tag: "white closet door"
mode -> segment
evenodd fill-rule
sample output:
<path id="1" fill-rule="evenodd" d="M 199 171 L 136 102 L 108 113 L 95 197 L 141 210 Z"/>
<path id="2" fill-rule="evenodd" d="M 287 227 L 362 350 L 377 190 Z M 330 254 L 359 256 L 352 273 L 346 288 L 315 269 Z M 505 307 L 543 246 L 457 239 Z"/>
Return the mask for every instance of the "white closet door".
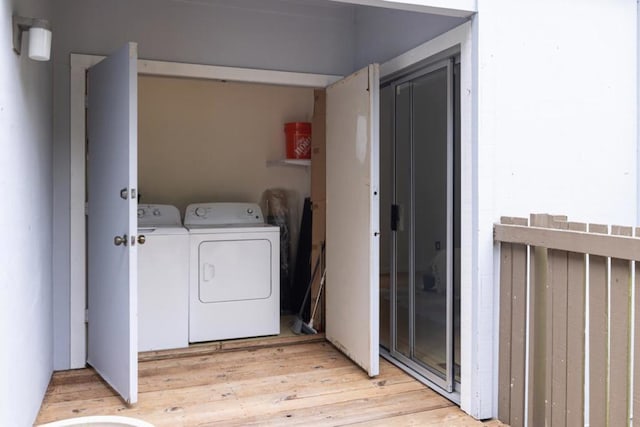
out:
<path id="1" fill-rule="evenodd" d="M 136 250 L 137 218 L 136 214 L 137 160 L 137 44 L 129 43 L 90 69 L 87 80 L 88 106 L 87 110 L 88 160 L 88 362 L 130 405 L 137 401 L 138 366 L 137 361 L 138 336 L 137 313 L 137 263 Z"/>
<path id="2" fill-rule="evenodd" d="M 378 375 L 379 371 L 379 149 L 379 72 L 377 63 L 359 71 L 327 88 L 327 148 L 327 152 L 326 275 L 326 338 L 372 376 Z"/>

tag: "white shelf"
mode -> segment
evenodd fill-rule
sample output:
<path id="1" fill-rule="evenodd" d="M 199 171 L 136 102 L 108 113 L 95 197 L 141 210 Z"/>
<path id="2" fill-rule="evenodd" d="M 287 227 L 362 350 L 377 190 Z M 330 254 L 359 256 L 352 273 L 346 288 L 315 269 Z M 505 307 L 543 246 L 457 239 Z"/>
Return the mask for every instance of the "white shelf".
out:
<path id="1" fill-rule="evenodd" d="M 287 166 L 308 167 L 311 165 L 311 160 L 307 159 L 280 159 L 278 160 L 271 160 L 267 161 L 267 166 Z"/>

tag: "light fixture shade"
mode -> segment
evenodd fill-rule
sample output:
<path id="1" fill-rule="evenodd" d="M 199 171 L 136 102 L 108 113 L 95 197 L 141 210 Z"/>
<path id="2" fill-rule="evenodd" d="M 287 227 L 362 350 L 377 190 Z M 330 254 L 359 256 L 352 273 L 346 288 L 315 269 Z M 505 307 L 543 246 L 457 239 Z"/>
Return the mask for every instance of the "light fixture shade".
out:
<path id="1" fill-rule="evenodd" d="M 28 55 L 32 60 L 43 61 L 48 61 L 50 58 L 51 41 L 52 35 L 51 31 L 45 28 L 31 27 L 29 30 L 29 48 Z"/>

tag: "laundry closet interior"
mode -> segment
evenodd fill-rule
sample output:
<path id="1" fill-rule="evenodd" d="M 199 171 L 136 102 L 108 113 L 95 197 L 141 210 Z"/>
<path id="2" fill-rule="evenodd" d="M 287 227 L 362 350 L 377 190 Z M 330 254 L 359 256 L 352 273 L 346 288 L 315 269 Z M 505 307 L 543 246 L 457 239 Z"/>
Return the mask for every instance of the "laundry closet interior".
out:
<path id="1" fill-rule="evenodd" d="M 161 313 L 160 302 L 170 305 L 189 297 L 177 316 L 190 337 L 165 348 L 141 347 L 143 351 L 181 348 L 235 338 L 289 336 L 316 262 L 318 266 L 302 318 L 306 324 L 317 300 L 318 307 L 313 326 L 369 374 L 376 376 L 380 354 L 453 400 L 459 401 L 460 367 L 460 86 L 461 54 L 460 34 L 449 36 L 430 47 L 429 41 L 465 22 L 464 18 L 444 18 L 439 30 L 428 36 L 424 47 L 392 42 L 384 52 L 370 52 L 358 59 L 383 63 L 364 66 L 350 76 L 285 72 L 176 63 L 139 59 L 130 53 L 138 48 L 130 44 L 127 70 L 136 132 L 136 186 L 121 198 L 135 200 L 134 216 L 156 215 L 155 205 L 172 205 L 178 209 L 180 222 L 188 228 L 188 277 L 181 295 L 172 299 L 159 288 L 138 292 L 138 304 Z M 253 234 L 249 237 L 259 245 L 251 248 L 226 235 L 210 239 L 186 222 L 208 215 L 213 207 L 192 204 L 241 203 L 242 214 L 257 225 L 274 222 L 270 212 L 273 194 L 286 196 L 287 267 L 273 260 L 286 252 L 281 251 L 282 239 Z M 205 323 L 216 314 L 203 314 L 205 329 L 243 329 L 237 334 L 194 337 L 194 304 L 233 303 L 238 321 Z M 295 121 L 312 123 L 311 160 L 287 160 L 284 125 Z M 264 289 L 255 288 L 252 295 L 237 289 L 202 289 L 195 281 L 214 283 L 214 278 L 238 275 L 250 283 L 253 272 L 261 277 L 278 272 Z M 92 109 L 91 68 L 100 66 L 102 58 L 79 54 L 75 80 L 72 54 L 72 87 L 88 88 L 88 108 Z M 144 227 L 129 233 L 140 262 L 156 231 Z M 265 309 L 279 319 L 277 331 L 255 327 L 263 321 L 256 312 Z M 310 197 L 312 219 L 305 236 L 300 235 L 304 201 Z M 416 12 L 388 10 L 389 16 L 400 14 L 437 22 L 440 17 Z M 236 267 L 226 270 L 208 259 L 226 259 Z M 250 304 L 272 298 L 276 305 L 268 309 Z M 144 332 L 131 334 L 130 352 Z M 163 334 L 159 323 L 147 322 L 146 327 Z M 137 377 L 135 366 L 127 373 L 129 385 Z M 266 253 L 271 258 L 266 264 L 252 261 Z M 304 240 L 310 250 L 299 252 L 298 247 Z M 307 275 L 295 275 L 302 264 Z M 254 215 L 256 206 L 262 208 L 262 216 Z M 155 266 L 170 265 L 170 257 Z M 145 322 L 142 307 L 138 322 Z M 91 211 L 91 186 L 87 186 Z M 89 321 L 88 344 L 92 341 Z M 90 249 L 92 233 L 86 238 Z"/>
<path id="2" fill-rule="evenodd" d="M 199 301 L 213 303 L 212 307 L 220 307 L 222 302 L 229 301 L 244 319 L 202 319 L 190 313 L 190 342 L 204 342 L 223 338 L 228 339 L 267 335 L 275 333 L 274 326 L 264 330 L 259 323 L 273 320 L 255 317 L 256 306 L 249 301 L 280 297 L 278 303 L 270 308 L 281 313 L 280 334 L 289 336 L 308 281 L 308 274 L 302 273 L 304 279 L 295 281 L 296 259 L 304 200 L 311 196 L 311 160 L 287 159 L 285 151 L 285 122 L 312 122 L 314 109 L 314 89 L 303 87 L 155 76 L 140 74 L 138 78 L 138 175 L 139 219 L 148 204 L 167 204 L 177 207 L 186 226 L 187 205 L 198 203 L 251 203 L 259 206 L 239 209 L 262 209 L 262 218 L 259 222 L 273 222 L 272 214 L 279 214 L 278 221 L 284 221 L 280 246 L 271 241 L 265 249 L 253 248 L 245 241 L 244 245 L 223 244 L 235 238 L 218 239 L 219 252 L 209 263 L 200 262 L 199 266 L 189 269 L 189 276 L 198 275 L 203 287 L 196 284 L 190 291 L 199 295 L 190 308 L 197 308 Z M 147 300 L 156 297 L 152 290 L 140 295 L 140 336 L 156 327 L 151 322 L 144 328 Z M 193 333 L 192 329 L 205 329 L 203 322 L 226 324 L 227 332 L 209 335 Z M 311 228 L 307 217 L 306 223 L 306 258 L 309 265 Z M 228 251 L 237 251 L 238 262 L 219 260 Z M 272 258 L 278 274 L 274 275 L 272 266 L 250 258 L 263 257 Z M 207 282 L 213 282 L 208 291 L 225 293 L 205 300 Z M 147 247 L 139 246 L 139 262 L 145 258 Z M 246 287 L 243 291 L 230 289 L 218 291 L 215 287 Z M 257 270 L 255 274 L 267 276 L 239 277 L 251 270 Z M 233 332 L 243 320 L 247 322 L 246 328 Z M 320 201 L 319 188 L 315 188 L 315 200 Z M 147 283 L 139 283 L 140 291 L 146 289 Z M 250 283 L 264 282 L 252 289 Z M 321 167 L 320 161 L 316 161 L 315 168 Z M 146 350 L 159 350 L 148 345 Z M 259 235 L 253 242 L 263 241 Z M 270 206 L 275 199 L 277 206 Z"/>

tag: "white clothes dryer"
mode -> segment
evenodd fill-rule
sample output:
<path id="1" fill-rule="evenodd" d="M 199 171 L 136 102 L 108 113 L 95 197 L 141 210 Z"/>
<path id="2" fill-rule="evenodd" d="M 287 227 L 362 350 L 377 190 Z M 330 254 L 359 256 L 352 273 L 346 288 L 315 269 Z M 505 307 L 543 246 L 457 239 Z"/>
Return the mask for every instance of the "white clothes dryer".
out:
<path id="1" fill-rule="evenodd" d="M 189 342 L 198 342 L 271 335 L 277 335 L 280 331 L 280 249 L 279 227 L 265 224 L 259 205 L 251 203 L 202 203 L 189 205 L 186 210 L 184 223 L 190 234 L 189 327 Z"/>
<path id="2" fill-rule="evenodd" d="M 146 351 L 188 347 L 188 290 L 189 268 L 189 232 L 183 227 L 178 209 L 170 205 L 158 205 L 140 204 L 138 208 L 138 234 L 145 237 L 145 243 L 138 248 L 138 351 Z"/>

